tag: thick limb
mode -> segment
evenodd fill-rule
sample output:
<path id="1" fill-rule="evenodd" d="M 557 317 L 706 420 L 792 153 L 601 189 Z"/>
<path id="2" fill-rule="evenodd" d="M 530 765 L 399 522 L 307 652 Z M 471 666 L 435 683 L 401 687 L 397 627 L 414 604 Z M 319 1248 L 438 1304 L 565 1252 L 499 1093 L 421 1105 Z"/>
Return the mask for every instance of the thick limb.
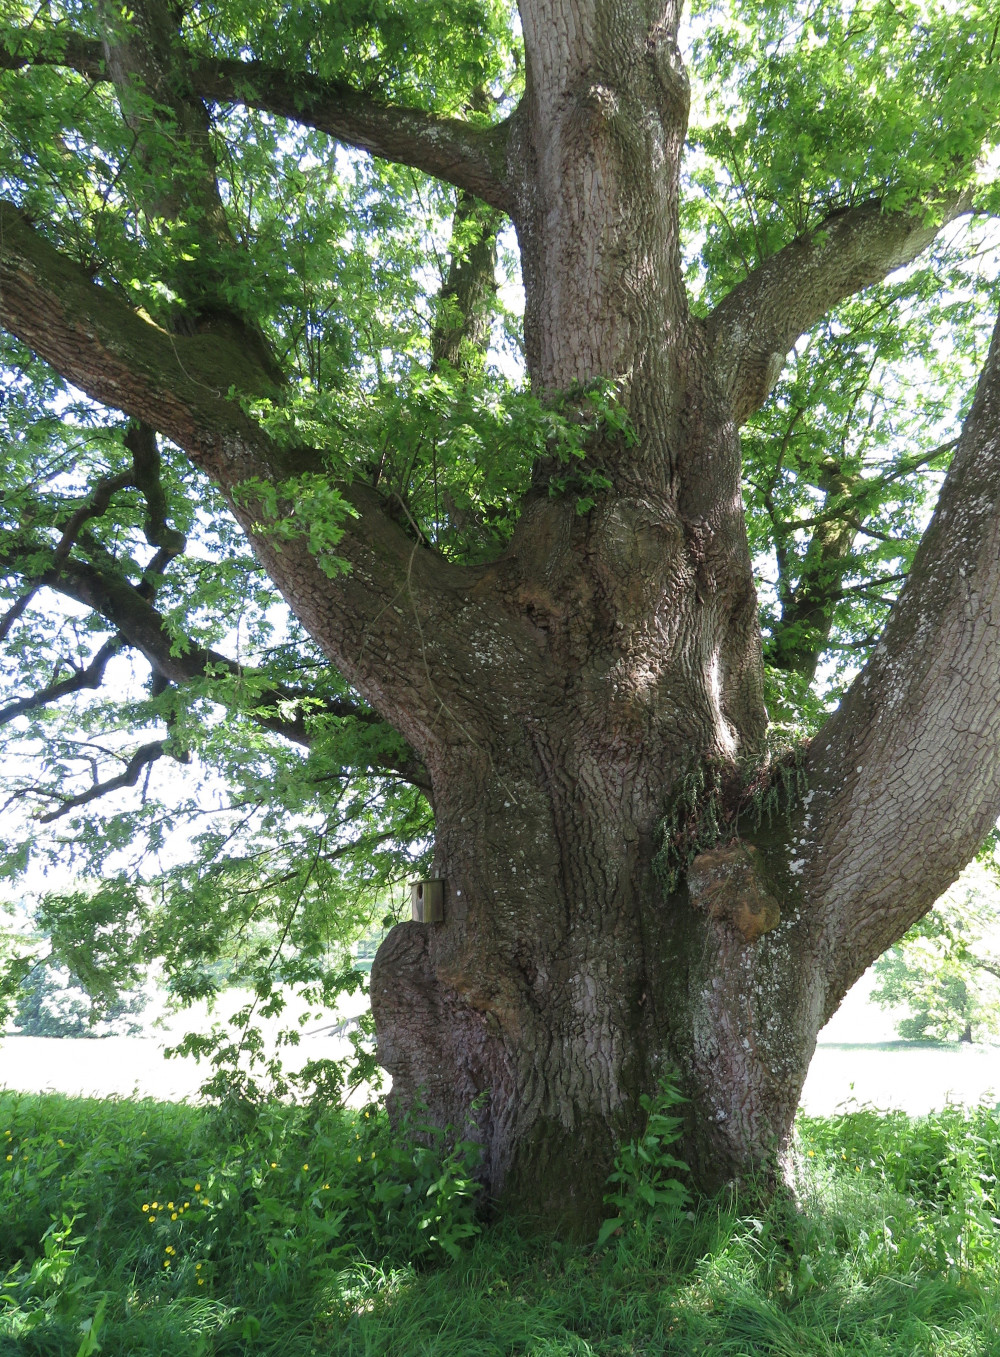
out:
<path id="1" fill-rule="evenodd" d="M 340 142 L 394 163 L 408 165 L 454 185 L 505 211 L 510 209 L 511 197 L 507 183 L 506 156 L 510 119 L 489 129 L 413 107 L 395 106 L 343 84 L 319 78 L 307 71 L 288 70 L 263 63 L 221 57 L 209 58 L 191 53 L 185 58 L 190 88 L 199 99 L 214 103 L 238 103 L 323 131 Z M 102 42 L 63 29 L 41 36 L 35 28 L 6 33 L 0 52 L 0 69 L 19 69 L 31 65 L 48 65 L 70 68 L 94 83 L 111 78 Z"/>
<path id="2" fill-rule="evenodd" d="M 828 1007 L 834 1007 L 851 981 L 928 909 L 970 860 L 996 818 L 1000 800 L 1000 769 L 996 757 L 1000 728 L 996 679 L 1000 663 L 1000 334 L 998 327 L 936 509 L 903 589 L 871 659 L 810 749 L 808 764 L 813 797 L 800 826 L 795 847 L 796 867 L 810 908 L 828 912 L 830 954 L 835 956 Z"/>
<path id="3" fill-rule="evenodd" d="M 727 392 L 737 424 L 742 424 L 763 404 L 778 379 L 791 346 L 837 304 L 918 257 L 936 238 L 944 226 L 971 208 L 969 194 L 944 194 L 931 223 L 918 205 L 911 211 L 886 211 L 877 199 L 836 213 L 762 263 L 717 305 L 705 322 L 720 379 Z"/>

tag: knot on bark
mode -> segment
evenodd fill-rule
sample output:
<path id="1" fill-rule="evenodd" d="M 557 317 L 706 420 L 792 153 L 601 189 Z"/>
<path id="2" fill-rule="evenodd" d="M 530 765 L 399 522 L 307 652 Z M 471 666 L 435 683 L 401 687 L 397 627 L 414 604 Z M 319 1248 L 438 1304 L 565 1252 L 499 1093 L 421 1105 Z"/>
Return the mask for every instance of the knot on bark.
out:
<path id="1" fill-rule="evenodd" d="M 757 852 L 752 846 L 736 841 L 699 854 L 691 862 L 687 876 L 688 891 L 693 905 L 708 914 L 710 918 L 728 923 L 737 930 L 748 944 L 756 942 L 763 934 L 776 928 L 780 920 L 779 904 L 766 888 L 760 877 L 756 860 Z"/>

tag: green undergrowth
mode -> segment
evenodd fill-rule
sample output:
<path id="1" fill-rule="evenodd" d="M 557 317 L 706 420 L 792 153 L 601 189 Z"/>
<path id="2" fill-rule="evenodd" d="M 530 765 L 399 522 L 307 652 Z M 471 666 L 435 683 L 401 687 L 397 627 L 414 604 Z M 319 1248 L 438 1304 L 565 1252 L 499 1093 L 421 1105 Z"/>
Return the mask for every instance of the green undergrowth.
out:
<path id="1" fill-rule="evenodd" d="M 617 1183 L 622 1224 L 599 1249 L 521 1235 L 511 1222 L 479 1229 L 471 1215 L 472 1148 L 417 1144 L 390 1133 L 382 1112 L 308 1111 L 278 1104 L 241 1119 L 187 1106 L 0 1094 L 0 1277 L 0 1354 L 51 1354 L 55 1357 L 213 1357 L 217 1354 L 334 1354 L 341 1357 L 653 1357 L 707 1353 L 731 1357 L 1000 1357 L 1000 1264 L 997 1228 L 1000 1112 L 949 1110 L 920 1120 L 858 1109 L 799 1122 L 796 1155 L 801 1204 L 758 1211 L 732 1197 L 693 1205 L 679 1193 L 644 1216 Z"/>

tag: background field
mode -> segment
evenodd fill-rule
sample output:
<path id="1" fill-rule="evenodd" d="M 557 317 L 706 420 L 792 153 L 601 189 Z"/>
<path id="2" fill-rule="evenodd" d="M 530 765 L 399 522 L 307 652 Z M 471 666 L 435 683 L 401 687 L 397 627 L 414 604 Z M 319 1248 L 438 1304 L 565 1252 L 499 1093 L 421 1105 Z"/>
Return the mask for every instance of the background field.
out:
<path id="1" fill-rule="evenodd" d="M 860 1105 L 900 1109 L 917 1116 L 952 1102 L 973 1106 L 985 1098 L 1000 1097 L 1000 1047 L 986 1045 L 913 1043 L 896 1040 L 895 1015 L 869 1002 L 872 979 L 863 977 L 822 1033 L 802 1098 L 803 1110 L 812 1115 L 827 1115 L 853 1098 Z M 145 1096 L 174 1101 L 195 1098 L 205 1074 L 193 1059 L 164 1059 L 163 1047 L 186 1027 L 177 1017 L 166 1030 L 144 1037 L 111 1037 L 98 1040 L 64 1040 L 5 1036 L 0 1041 L 0 1087 L 27 1092 L 59 1092 L 70 1095 Z M 342 1057 L 350 1051 L 347 1038 L 330 1034 L 330 1026 L 359 1012 L 365 1006 L 365 996 L 353 996 L 338 1012 L 305 1024 L 301 1044 L 287 1054 L 290 1068 L 322 1056 Z M 231 995 L 227 1001 L 233 1009 L 241 999 Z"/>

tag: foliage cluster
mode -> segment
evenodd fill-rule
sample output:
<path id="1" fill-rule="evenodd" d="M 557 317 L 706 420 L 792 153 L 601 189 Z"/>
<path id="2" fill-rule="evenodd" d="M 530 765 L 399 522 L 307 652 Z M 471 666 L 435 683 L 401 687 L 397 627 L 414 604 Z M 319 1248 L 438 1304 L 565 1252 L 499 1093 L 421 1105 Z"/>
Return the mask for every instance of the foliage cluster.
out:
<path id="1" fill-rule="evenodd" d="M 37 962 L 22 980 L 13 1015 L 14 1027 L 20 1036 L 77 1038 L 135 1034 L 142 1029 L 134 1020 L 145 1006 L 145 996 L 140 993 L 122 995 L 106 1006 L 102 1017 L 98 1017 L 92 1001 L 73 974 L 64 968 Z"/>
<path id="2" fill-rule="evenodd" d="M 325 900 L 319 891 L 329 875 L 315 863 L 297 863 L 291 875 L 299 890 L 284 918 L 267 912 L 275 907 L 247 862 L 220 862 L 215 883 L 179 867 L 172 883 L 177 895 L 172 903 L 164 890 L 170 874 L 161 880 L 158 894 L 116 876 L 94 889 L 50 893 L 35 916 L 45 934 L 50 970 L 57 958 L 81 988 L 78 1017 L 100 1035 L 119 1031 L 138 1000 L 140 981 L 153 965 L 171 1008 L 202 1004 L 211 1016 L 223 991 L 241 996 L 240 1005 L 223 1020 L 214 1020 L 182 1036 L 171 1051 L 206 1061 L 208 1069 L 202 1088 L 208 1097 L 254 1103 L 264 1095 L 283 1096 L 296 1089 L 297 1095 L 339 1101 L 345 1090 L 362 1083 L 379 1084 L 372 1046 L 372 1018 L 367 1009 L 357 1017 L 347 1057 L 310 1059 L 293 1074 L 284 1070 L 283 1055 L 300 1042 L 303 1026 L 336 1008 L 339 1000 L 365 988 L 368 977 L 355 966 L 351 946 L 375 913 L 383 926 L 396 920 L 391 900 L 389 913 L 363 897 L 331 922 L 327 912 L 339 899 Z M 0 1007 L 19 1021 L 32 1014 L 30 1035 L 72 1035 L 65 1023 L 39 1028 L 45 1001 L 33 980 L 43 964 L 30 958 L 38 944 L 23 943 L 0 983 Z M 265 1040 L 265 1027 L 283 1016 L 294 992 L 300 1001 L 296 1019 L 288 1018 L 274 1042 Z M 186 882 L 188 903 L 198 902 L 204 911 L 184 920 L 181 910 Z M 268 846 L 262 841 L 256 847 L 266 855 Z"/>
<path id="3" fill-rule="evenodd" d="M 996 1357 L 1000 1286 L 996 1184 L 1000 1166 L 1000 1112 L 952 1108 L 919 1120 L 856 1109 L 798 1122 L 801 1209 L 775 1204 L 766 1211 L 734 1196 L 634 1217 L 599 1249 L 519 1236 L 509 1222 L 463 1241 L 458 1226 L 472 1224 L 466 1187 L 471 1160 L 461 1151 L 391 1147 L 380 1114 L 310 1114 L 275 1105 L 244 1127 L 191 1107 L 8 1096 L 0 1097 L 0 1267 L 0 1350 L 8 1357 L 162 1357 L 240 1357 L 247 1352 L 303 1357 L 419 1353 L 437 1357 L 628 1357 L 696 1357 L 710 1350 L 734 1357 Z"/>
<path id="4" fill-rule="evenodd" d="M 905 1005 L 910 1012 L 896 1024 L 900 1036 L 908 1040 L 981 1041 L 1000 1032 L 1000 899 L 992 841 L 987 846 L 988 866 L 975 862 L 922 919 L 881 957 L 873 969 L 878 982 L 871 998 L 884 1006 Z"/>
<path id="5" fill-rule="evenodd" d="M 598 1248 L 614 1234 L 637 1225 L 669 1227 L 676 1224 L 679 1211 L 690 1199 L 690 1192 L 679 1175 L 688 1172 L 688 1166 L 671 1152 L 671 1147 L 680 1139 L 682 1119 L 671 1114 L 671 1109 L 684 1100 L 672 1078 L 662 1077 L 656 1095 L 640 1094 L 640 1105 L 647 1114 L 647 1122 L 641 1137 L 624 1145 L 616 1156 L 614 1169 L 608 1180 L 612 1190 L 605 1196 L 605 1203 L 618 1211 L 618 1215 L 608 1217 L 601 1225 L 597 1241 Z"/>
<path id="6" fill-rule="evenodd" d="M 356 1113 L 315 1111 L 272 1103 L 238 1115 L 145 1103 L 80 1101 L 2 1096 L 0 1187 L 0 1351 L 75 1352 L 74 1343 L 99 1313 L 116 1332 L 100 1334 L 100 1350 L 128 1352 L 240 1352 L 301 1327 L 317 1343 L 337 1323 L 369 1266 L 388 1256 L 422 1268 L 438 1257 L 457 1257 L 460 1244 L 479 1230 L 474 1218 L 477 1147 L 466 1141 L 447 1142 L 444 1133 L 416 1120 L 394 1130 L 375 1106 Z M 173 1324 L 183 1332 L 185 1347 L 168 1340 Z"/>

